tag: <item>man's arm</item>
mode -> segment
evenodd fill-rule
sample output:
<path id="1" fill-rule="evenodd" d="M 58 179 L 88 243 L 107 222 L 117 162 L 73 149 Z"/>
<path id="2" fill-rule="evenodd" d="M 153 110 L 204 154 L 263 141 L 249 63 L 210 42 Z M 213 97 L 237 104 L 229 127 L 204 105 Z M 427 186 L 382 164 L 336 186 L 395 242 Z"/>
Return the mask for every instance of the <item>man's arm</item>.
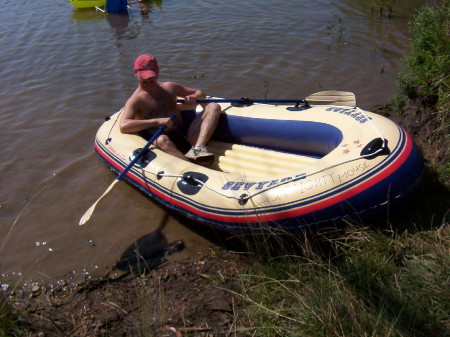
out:
<path id="1" fill-rule="evenodd" d="M 173 126 L 173 121 L 169 117 L 165 118 L 160 118 L 142 119 L 138 118 L 138 104 L 135 99 L 130 98 L 126 103 L 121 115 L 120 124 L 120 131 L 123 133 L 135 133 L 147 129 L 152 128 L 156 128 L 165 125 L 169 128 Z"/>
<path id="2" fill-rule="evenodd" d="M 185 104 L 190 105 L 195 104 L 198 99 L 205 99 L 206 97 L 205 93 L 201 90 L 187 87 L 178 83 L 174 83 L 175 87 L 175 92 L 177 97 L 183 97 L 185 100 Z"/>

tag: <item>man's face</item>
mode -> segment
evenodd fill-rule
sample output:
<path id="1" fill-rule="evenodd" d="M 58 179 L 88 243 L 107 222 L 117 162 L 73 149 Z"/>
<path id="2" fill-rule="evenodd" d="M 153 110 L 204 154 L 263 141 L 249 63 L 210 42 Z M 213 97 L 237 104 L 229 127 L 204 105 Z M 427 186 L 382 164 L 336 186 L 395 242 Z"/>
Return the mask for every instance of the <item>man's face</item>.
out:
<path id="1" fill-rule="evenodd" d="M 157 76 L 147 77 L 149 78 L 144 79 L 140 77 L 139 73 L 137 73 L 137 76 L 140 83 L 145 89 L 149 90 L 156 87 L 157 83 Z"/>

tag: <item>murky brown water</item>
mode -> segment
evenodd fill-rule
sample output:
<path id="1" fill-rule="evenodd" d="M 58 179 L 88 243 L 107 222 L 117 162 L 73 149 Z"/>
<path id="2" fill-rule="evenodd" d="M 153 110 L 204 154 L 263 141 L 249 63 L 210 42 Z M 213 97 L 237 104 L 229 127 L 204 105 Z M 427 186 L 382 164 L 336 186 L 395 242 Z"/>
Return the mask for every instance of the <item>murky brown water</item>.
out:
<path id="1" fill-rule="evenodd" d="M 103 117 L 120 109 L 136 85 L 132 72 L 133 61 L 138 54 L 150 52 L 159 57 L 162 80 L 175 80 L 192 87 L 202 88 L 209 94 L 222 97 L 281 98 L 302 98 L 315 91 L 334 89 L 355 92 L 359 106 L 369 109 L 377 104 L 386 104 L 395 90 L 394 77 L 401 68 L 401 58 L 408 46 L 407 22 L 420 0 L 396 0 L 392 18 L 372 16 L 368 0 L 304 1 L 217 0 L 159 1 L 133 5 L 128 16 L 108 15 L 92 10 L 77 10 L 65 1 L 5 0 L 0 13 L 2 32 L 0 36 L 1 125 L 0 248 L 0 272 L 6 278 L 53 280 L 57 278 L 103 270 L 114 263 L 129 244 L 163 224 L 168 241 L 184 239 L 187 247 L 177 258 L 188 258 L 213 245 L 200 232 L 194 232 L 137 191 L 122 182 L 97 207 L 93 217 L 85 226 L 79 227 L 77 222 L 86 210 L 109 186 L 115 177 L 93 153 L 93 139 Z"/>

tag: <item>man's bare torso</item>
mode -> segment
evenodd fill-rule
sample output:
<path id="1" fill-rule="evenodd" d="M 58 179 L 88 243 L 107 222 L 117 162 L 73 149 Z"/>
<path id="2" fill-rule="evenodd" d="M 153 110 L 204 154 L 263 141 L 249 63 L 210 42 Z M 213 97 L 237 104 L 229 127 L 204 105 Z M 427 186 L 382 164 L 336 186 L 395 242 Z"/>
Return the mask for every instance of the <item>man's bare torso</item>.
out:
<path id="1" fill-rule="evenodd" d="M 146 119 L 168 117 L 176 112 L 176 98 L 174 94 L 170 92 L 170 86 L 165 85 L 163 82 L 157 89 L 151 93 L 143 90 L 140 90 L 134 93 L 138 108 L 136 114 L 137 119 Z"/>

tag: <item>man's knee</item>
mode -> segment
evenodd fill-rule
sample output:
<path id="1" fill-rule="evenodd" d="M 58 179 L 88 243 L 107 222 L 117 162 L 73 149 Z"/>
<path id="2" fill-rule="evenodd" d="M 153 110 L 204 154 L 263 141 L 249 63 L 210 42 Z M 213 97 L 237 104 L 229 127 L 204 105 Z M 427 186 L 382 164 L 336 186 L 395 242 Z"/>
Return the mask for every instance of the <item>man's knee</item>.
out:
<path id="1" fill-rule="evenodd" d="M 154 145 L 156 146 L 163 151 L 166 151 L 169 146 L 171 141 L 169 137 L 166 135 L 161 135 L 155 140 Z"/>
<path id="2" fill-rule="evenodd" d="M 205 117 L 208 116 L 213 118 L 217 120 L 220 115 L 221 111 L 221 109 L 220 105 L 214 102 L 212 102 L 207 105 L 204 112 L 205 113 Z"/>
<path id="3" fill-rule="evenodd" d="M 214 102 L 212 102 L 208 104 L 208 106 L 211 110 L 212 111 L 215 113 L 219 113 L 221 112 L 221 108 L 219 104 Z"/>

